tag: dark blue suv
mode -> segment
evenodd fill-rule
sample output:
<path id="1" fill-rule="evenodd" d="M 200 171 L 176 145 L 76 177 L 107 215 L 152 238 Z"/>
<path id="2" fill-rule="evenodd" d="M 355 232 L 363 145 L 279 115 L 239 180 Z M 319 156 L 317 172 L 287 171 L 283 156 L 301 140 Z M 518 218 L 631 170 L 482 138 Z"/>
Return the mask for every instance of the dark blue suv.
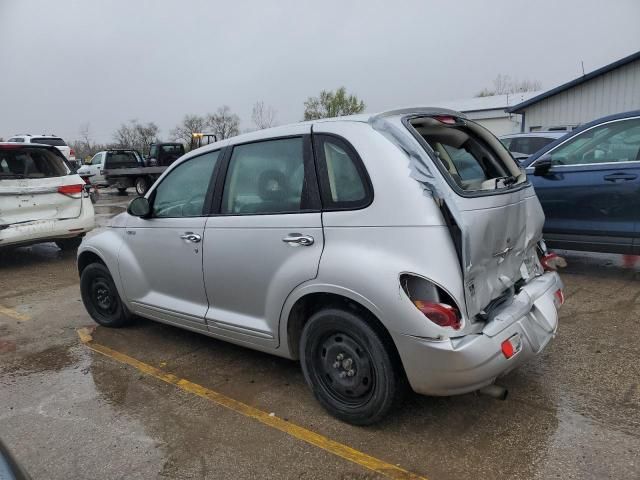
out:
<path id="1" fill-rule="evenodd" d="M 529 179 L 534 186 L 546 216 L 544 228 L 545 239 L 550 246 L 557 248 L 631 254 L 640 254 L 640 110 L 605 117 L 584 125 L 532 155 L 525 163 Z"/>

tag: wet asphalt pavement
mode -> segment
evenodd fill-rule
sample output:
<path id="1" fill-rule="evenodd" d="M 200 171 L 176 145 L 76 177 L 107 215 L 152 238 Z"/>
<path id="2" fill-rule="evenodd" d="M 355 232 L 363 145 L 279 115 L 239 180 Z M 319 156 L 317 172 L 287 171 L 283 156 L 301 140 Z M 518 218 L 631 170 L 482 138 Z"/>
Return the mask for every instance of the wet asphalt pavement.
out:
<path id="1" fill-rule="evenodd" d="M 242 402 L 432 480 L 469 478 L 496 479 L 597 478 L 640 479 L 640 259 L 629 257 L 564 252 L 570 265 L 562 272 L 566 295 L 557 338 L 534 360 L 499 381 L 511 392 L 506 402 L 473 394 L 443 399 L 412 395 L 381 424 L 365 428 L 349 426 L 327 415 L 309 393 L 296 363 L 218 341 L 201 335 L 141 319 L 126 329 L 111 330 L 100 327 L 92 331 L 95 343 Z M 53 243 L 0 252 L 0 437 L 35 479 L 106 478 L 277 478 L 368 479 L 384 477 L 358 465 L 149 375 L 136 368 L 90 350 L 79 340 L 77 329 L 94 325 L 80 302 L 75 254 L 62 254 Z M 100 223 L 122 210 L 128 199 L 103 193 L 97 211 Z"/>

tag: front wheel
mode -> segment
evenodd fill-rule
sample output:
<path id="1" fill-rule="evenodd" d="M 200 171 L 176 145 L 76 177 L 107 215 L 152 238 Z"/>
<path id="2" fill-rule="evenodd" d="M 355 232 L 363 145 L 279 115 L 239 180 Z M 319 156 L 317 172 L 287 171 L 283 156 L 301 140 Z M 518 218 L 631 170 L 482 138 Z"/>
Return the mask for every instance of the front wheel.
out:
<path id="1" fill-rule="evenodd" d="M 353 313 L 340 309 L 324 309 L 314 314 L 305 325 L 300 342 L 300 353 L 302 369 L 306 380 L 316 398 L 329 413 L 346 422 L 357 425 L 367 425 L 377 422 L 387 414 L 402 390 L 402 376 L 391 350 L 369 324 Z"/>
<path id="2" fill-rule="evenodd" d="M 80 278 L 81 296 L 85 307 L 90 315 L 96 323 L 108 327 L 120 327 L 130 323 L 132 316 L 121 301 L 115 285 L 109 271 L 106 266 L 100 263 L 94 263 L 87 266 L 82 272 Z"/>
<path id="3" fill-rule="evenodd" d="M 144 196 L 149 188 L 149 182 L 147 178 L 145 177 L 138 177 L 135 181 L 135 187 L 136 191 L 139 196 Z"/>

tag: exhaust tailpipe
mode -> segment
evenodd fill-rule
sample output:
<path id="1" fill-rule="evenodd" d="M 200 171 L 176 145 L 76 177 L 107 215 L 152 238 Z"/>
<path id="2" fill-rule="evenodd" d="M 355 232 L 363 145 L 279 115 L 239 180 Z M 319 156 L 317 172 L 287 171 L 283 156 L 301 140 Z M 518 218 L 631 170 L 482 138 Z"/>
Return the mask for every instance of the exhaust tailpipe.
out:
<path id="1" fill-rule="evenodd" d="M 482 388 L 478 390 L 478 393 L 492 397 L 501 400 L 506 400 L 508 394 L 508 390 L 504 387 L 495 384 L 491 384 Z"/>

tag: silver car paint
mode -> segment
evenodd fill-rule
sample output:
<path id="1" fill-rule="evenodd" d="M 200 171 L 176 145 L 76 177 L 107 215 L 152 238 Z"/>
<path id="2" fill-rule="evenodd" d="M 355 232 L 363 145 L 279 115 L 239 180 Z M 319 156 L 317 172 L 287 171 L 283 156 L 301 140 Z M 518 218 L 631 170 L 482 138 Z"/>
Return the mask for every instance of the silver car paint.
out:
<path id="1" fill-rule="evenodd" d="M 112 274 L 121 297 L 129 309 L 147 317 L 288 358 L 296 357 L 287 337 L 287 323 L 294 304 L 306 295 L 317 292 L 334 293 L 356 301 L 375 314 L 393 337 L 413 389 L 421 393 L 445 395 L 478 389 L 541 350 L 554 334 L 558 323 L 552 294 L 563 285 L 555 272 L 538 276 L 547 288 L 529 294 L 528 312 L 521 302 L 507 302 L 499 312 L 506 319 L 493 335 L 479 331 L 491 324 L 473 324 L 464 309 L 477 313 L 486 296 L 514 282 L 514 265 L 520 266 L 541 235 L 542 213 L 531 186 L 505 194 L 486 196 L 467 202 L 452 191 L 422 147 L 407 133 L 400 121 L 405 111 L 389 115 L 317 121 L 254 132 L 203 147 L 184 156 L 164 173 L 159 181 L 185 159 L 229 145 L 305 132 L 313 125 L 313 133 L 334 133 L 348 140 L 362 157 L 375 191 L 372 205 L 360 210 L 288 215 L 197 218 L 155 230 L 153 222 L 124 214 L 113 220 L 112 228 L 83 242 L 78 255 L 89 251 L 102 258 Z M 401 289 L 398 276 L 408 272 L 428 279 L 445 289 L 462 308 L 464 328 L 452 338 L 451 331 L 427 321 Z M 438 204 L 446 201 L 466 235 L 465 273 L 462 269 Z M 523 333 L 524 350 L 508 361 L 500 353 L 500 343 L 515 331 Z M 314 236 L 314 246 L 293 248 L 280 241 L 282 236 L 294 232 Z M 500 263 L 493 257 L 497 243 L 512 236 L 513 254 Z M 198 251 L 178 238 L 185 230 L 203 232 L 204 239 Z M 476 301 L 464 289 L 470 271 L 476 275 Z M 540 316 L 547 329 L 528 325 Z M 144 235 L 153 246 L 144 248 L 140 240 Z M 500 273 L 501 264 L 507 263 L 502 279 Z"/>

